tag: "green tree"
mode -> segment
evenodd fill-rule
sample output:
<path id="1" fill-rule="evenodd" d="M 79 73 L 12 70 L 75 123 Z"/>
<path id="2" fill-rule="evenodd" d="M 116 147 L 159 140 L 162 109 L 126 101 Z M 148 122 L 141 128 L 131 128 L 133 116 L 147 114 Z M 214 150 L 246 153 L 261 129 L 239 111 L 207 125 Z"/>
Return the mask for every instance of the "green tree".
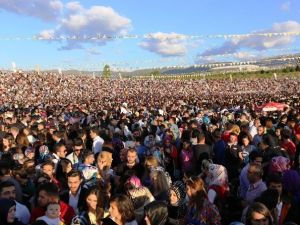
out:
<path id="1" fill-rule="evenodd" d="M 103 69 L 103 72 L 102 77 L 105 79 L 110 79 L 111 75 L 111 71 L 109 65 L 106 64 Z"/>

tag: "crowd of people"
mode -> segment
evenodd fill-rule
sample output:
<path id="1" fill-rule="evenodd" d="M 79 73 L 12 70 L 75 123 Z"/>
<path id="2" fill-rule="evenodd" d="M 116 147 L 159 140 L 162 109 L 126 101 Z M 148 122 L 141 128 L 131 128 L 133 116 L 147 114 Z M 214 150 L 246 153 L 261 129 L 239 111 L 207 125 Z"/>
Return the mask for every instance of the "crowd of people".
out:
<path id="1" fill-rule="evenodd" d="M 82 75 L 66 75 L 51 73 L 13 73 L 1 72 L 0 77 L 0 225 L 36 225 L 40 224 L 57 225 L 107 225 L 111 224 L 126 225 L 216 225 L 220 224 L 271 225 L 287 225 L 300 224 L 300 124 L 300 78 L 222 80 L 210 79 L 187 80 L 105 79 Z M 258 106 L 271 101 L 280 102 L 288 105 L 284 109 L 268 111 Z"/>

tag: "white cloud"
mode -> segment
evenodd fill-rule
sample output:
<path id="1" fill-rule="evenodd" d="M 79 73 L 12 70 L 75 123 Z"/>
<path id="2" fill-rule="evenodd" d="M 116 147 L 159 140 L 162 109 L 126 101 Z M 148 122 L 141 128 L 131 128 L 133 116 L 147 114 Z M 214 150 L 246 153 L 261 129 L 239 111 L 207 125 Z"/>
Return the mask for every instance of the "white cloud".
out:
<path id="1" fill-rule="evenodd" d="M 98 6 L 92 6 L 91 8 L 87 9 L 81 6 L 79 2 L 70 2 L 65 6 L 66 12 L 65 17 L 60 20 L 56 28 L 51 33 L 53 36 L 58 37 L 62 36 L 69 37 L 75 37 L 74 40 L 67 40 L 66 45 L 61 47 L 61 50 L 67 50 L 79 48 L 83 48 L 82 44 L 89 43 L 95 43 L 99 45 L 105 44 L 109 40 L 101 38 L 92 40 L 90 38 L 101 37 L 104 35 L 110 36 L 127 34 L 131 27 L 131 21 L 127 18 L 120 15 L 110 7 Z M 40 37 L 48 35 L 49 30 L 40 32 Z"/>
<path id="2" fill-rule="evenodd" d="M 71 11 L 80 11 L 85 9 L 80 5 L 80 3 L 76 1 L 74 2 L 70 2 L 66 4 L 65 8 Z"/>
<path id="3" fill-rule="evenodd" d="M 143 48 L 147 50 L 163 56 L 181 56 L 186 54 L 187 50 L 188 44 L 184 35 L 175 33 L 166 33 L 156 32 L 158 33 L 154 33 L 147 35 L 144 39 L 139 45 Z"/>
<path id="4" fill-rule="evenodd" d="M 0 8 L 7 10 L 7 11 L 21 15 L 24 15 L 38 18 L 44 21 L 54 21 L 58 19 L 61 14 L 63 9 L 63 5 L 62 1 L 58 0 L 0 0 Z"/>
<path id="5" fill-rule="evenodd" d="M 252 53 L 244 51 L 239 51 L 241 52 L 237 52 L 232 55 L 237 59 L 242 60 L 246 60 L 255 59 L 256 57 L 256 55 Z"/>
<path id="6" fill-rule="evenodd" d="M 55 38 L 54 37 L 54 35 L 55 31 L 53 30 L 45 30 L 41 32 L 39 36 L 41 39 L 46 39 L 47 40 Z"/>
<path id="7" fill-rule="evenodd" d="M 285 11 L 289 11 L 290 10 L 291 2 L 289 1 L 284 3 L 281 5 L 281 10 Z"/>
<path id="8" fill-rule="evenodd" d="M 254 32 L 247 37 L 237 38 L 233 38 L 232 40 L 224 42 L 221 46 L 207 50 L 200 55 L 205 56 L 224 54 L 232 54 L 239 51 L 240 49 L 244 49 L 265 50 L 285 46 L 290 44 L 295 41 L 295 37 L 290 35 L 268 35 L 264 36 L 260 35 L 255 35 L 258 34 L 283 33 L 296 32 L 300 32 L 300 24 L 295 21 L 288 21 L 286 22 L 273 24 L 272 28 L 260 31 Z"/>

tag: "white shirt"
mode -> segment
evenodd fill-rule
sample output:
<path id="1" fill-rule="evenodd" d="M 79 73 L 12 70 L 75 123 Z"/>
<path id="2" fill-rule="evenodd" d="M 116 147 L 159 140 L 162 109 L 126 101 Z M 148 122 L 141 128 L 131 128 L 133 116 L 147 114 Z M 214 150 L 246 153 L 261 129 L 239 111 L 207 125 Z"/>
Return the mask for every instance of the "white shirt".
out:
<path id="1" fill-rule="evenodd" d="M 42 217 L 37 218 L 37 220 L 42 220 L 46 222 L 47 224 L 48 225 L 60 225 L 62 223 L 60 219 L 61 218 L 55 218 L 53 219 L 46 216 L 42 216 Z"/>
<path id="2" fill-rule="evenodd" d="M 283 202 L 281 201 L 276 205 L 277 213 L 278 211 L 277 216 L 277 221 L 279 221 L 282 209 L 283 205 Z"/>
<path id="3" fill-rule="evenodd" d="M 70 190 L 69 195 L 69 205 L 73 208 L 76 213 L 77 213 L 77 209 L 79 197 L 81 190 L 81 186 L 74 197 L 73 193 L 72 195 Z"/>
<path id="4" fill-rule="evenodd" d="M 253 125 L 253 126 L 250 127 L 250 129 L 249 133 L 251 134 L 252 138 L 257 134 L 257 127 Z"/>
<path id="5" fill-rule="evenodd" d="M 77 163 L 79 163 L 79 159 L 78 158 L 74 152 L 70 153 L 69 156 L 68 154 L 66 158 L 70 160 L 71 161 L 73 165 Z"/>
<path id="6" fill-rule="evenodd" d="M 99 153 L 102 151 L 102 148 L 104 141 L 100 136 L 96 136 L 93 140 L 93 143 L 92 150 L 94 154 Z"/>
<path id="7" fill-rule="evenodd" d="M 15 200 L 16 206 L 16 213 L 15 217 L 21 222 L 24 224 L 28 224 L 29 222 L 30 217 L 30 213 L 28 209 L 25 205 L 21 204 L 16 201 Z"/>

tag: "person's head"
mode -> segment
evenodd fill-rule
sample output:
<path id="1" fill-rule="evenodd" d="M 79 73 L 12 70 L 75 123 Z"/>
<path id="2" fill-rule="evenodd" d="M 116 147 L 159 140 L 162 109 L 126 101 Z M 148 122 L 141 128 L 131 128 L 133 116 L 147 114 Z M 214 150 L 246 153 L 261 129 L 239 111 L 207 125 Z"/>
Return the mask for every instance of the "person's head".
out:
<path id="1" fill-rule="evenodd" d="M 38 187 L 40 184 L 45 183 L 51 182 L 51 178 L 48 174 L 41 172 L 43 173 L 39 173 L 36 178 L 35 183 Z"/>
<path id="2" fill-rule="evenodd" d="M 124 185 L 126 191 L 127 191 L 138 188 L 142 186 L 142 184 L 140 180 L 137 176 L 134 175 L 132 176 L 128 179 L 127 180 Z"/>
<path id="3" fill-rule="evenodd" d="M 48 217 L 52 219 L 59 218 L 60 214 L 60 209 L 61 211 L 60 204 L 57 202 L 50 202 L 49 204 L 48 202 L 47 208 L 45 214 Z"/>
<path id="4" fill-rule="evenodd" d="M 38 206 L 42 207 L 46 207 L 47 206 L 49 202 L 58 202 L 59 200 L 59 195 L 58 188 L 55 184 L 51 183 L 42 183 L 38 188 L 37 195 L 38 193 L 38 198 L 37 200 Z"/>
<path id="5" fill-rule="evenodd" d="M 258 164 L 262 164 L 263 160 L 263 155 L 258 151 L 252 151 L 251 153 L 250 151 L 249 158 L 250 162 L 256 163 Z"/>
<path id="6" fill-rule="evenodd" d="M 261 195 L 254 201 L 259 202 L 263 204 L 271 211 L 273 211 L 276 207 L 279 201 L 279 195 L 277 191 L 277 190 L 272 189 L 268 189 L 261 193 Z"/>
<path id="7" fill-rule="evenodd" d="M 164 171 L 156 169 L 152 169 L 150 174 L 151 182 L 151 187 L 153 188 L 153 192 L 155 192 L 155 194 L 158 194 L 166 191 L 167 192 L 169 188 L 169 186 L 167 178 Z"/>
<path id="8" fill-rule="evenodd" d="M 247 176 L 250 183 L 253 184 L 257 182 L 262 179 L 263 173 L 263 169 L 261 165 L 256 163 L 250 163 L 247 173 Z"/>
<path id="9" fill-rule="evenodd" d="M 67 153 L 67 149 L 65 145 L 66 144 L 60 143 L 59 143 L 55 145 L 54 149 L 54 153 L 58 154 L 56 155 L 59 156 L 61 158 L 65 158 Z"/>
<path id="10" fill-rule="evenodd" d="M 261 123 L 260 124 L 260 119 L 258 118 L 254 120 L 253 124 L 255 127 L 259 127 Z"/>
<path id="11" fill-rule="evenodd" d="M 247 135 L 243 135 L 242 138 L 242 142 L 244 146 L 248 146 L 250 144 L 250 140 L 248 136 Z"/>
<path id="12" fill-rule="evenodd" d="M 204 133 L 199 131 L 200 130 L 195 130 L 195 134 L 194 132 L 195 138 L 197 138 L 197 143 L 204 144 L 205 142 L 205 134 Z M 193 138 L 193 133 L 192 136 Z"/>
<path id="13" fill-rule="evenodd" d="M 41 171 L 46 174 L 51 178 L 52 178 L 55 171 L 55 166 L 53 162 L 49 161 L 44 163 L 41 166 Z"/>
<path id="14" fill-rule="evenodd" d="M 186 188 L 186 192 L 189 198 L 190 198 L 199 193 L 205 193 L 205 188 L 204 181 L 199 177 L 190 177 L 185 180 Z"/>
<path id="15" fill-rule="evenodd" d="M 229 142 L 232 143 L 237 143 L 238 139 L 238 135 L 235 133 L 231 132 L 229 138 Z"/>
<path id="16" fill-rule="evenodd" d="M 63 173 L 67 174 L 68 173 L 72 170 L 72 163 L 69 159 L 65 158 L 61 159 L 58 163 L 59 166 L 60 164 Z"/>
<path id="17" fill-rule="evenodd" d="M 12 224 L 15 220 L 16 204 L 14 200 L 8 199 L 2 198 L 4 199 L 0 199 L 0 224 Z"/>
<path id="18" fill-rule="evenodd" d="M 145 168 L 150 170 L 151 168 L 155 168 L 159 166 L 159 163 L 156 157 L 152 156 L 148 156 L 147 158 L 146 156 L 145 163 Z"/>
<path id="19" fill-rule="evenodd" d="M 58 141 L 64 137 L 64 131 L 60 131 L 57 130 L 53 131 L 52 138 L 56 141 Z"/>
<path id="20" fill-rule="evenodd" d="M 3 143 L 4 148 L 11 148 L 14 143 L 15 143 L 13 135 L 10 133 L 6 133 L 3 138 L 2 141 L 2 145 Z"/>
<path id="21" fill-rule="evenodd" d="M 97 127 L 94 127 L 90 129 L 90 135 L 93 140 L 97 135 L 98 137 L 100 132 L 99 129 Z"/>
<path id="22" fill-rule="evenodd" d="M 281 138 L 282 128 L 283 127 L 276 127 L 275 130 L 275 136 L 280 139 Z"/>
<path id="23" fill-rule="evenodd" d="M 145 206 L 144 208 L 145 216 L 145 220 L 147 225 L 162 225 L 166 224 L 168 217 L 168 210 L 167 205 L 163 202 L 157 201 L 153 201 Z"/>
<path id="24" fill-rule="evenodd" d="M 137 157 L 137 153 L 135 149 L 128 149 L 127 154 L 127 163 L 131 165 L 134 165 L 136 163 Z"/>
<path id="25" fill-rule="evenodd" d="M 263 204 L 258 202 L 255 202 L 249 206 L 246 215 L 246 224 L 244 225 L 272 225 L 272 217 L 270 212 L 267 207 Z"/>
<path id="26" fill-rule="evenodd" d="M 186 191 L 184 183 L 180 181 L 175 181 L 171 186 L 169 190 L 169 201 L 172 206 L 176 206 L 184 204 L 185 199 L 186 195 Z"/>
<path id="27" fill-rule="evenodd" d="M 0 183 L 0 198 L 2 198 L 14 200 L 16 199 L 16 189 L 15 184 L 9 181 L 4 181 Z"/>
<path id="28" fill-rule="evenodd" d="M 133 203 L 132 202 L 126 195 L 114 195 L 110 200 L 110 206 L 109 210 L 110 214 L 114 221 L 120 221 L 124 224 L 127 222 L 133 221 L 135 219 Z"/>
<path id="29" fill-rule="evenodd" d="M 103 151 L 98 155 L 97 162 L 98 169 L 103 170 L 109 169 L 111 166 L 113 160 L 112 155 L 112 153 L 107 151 Z"/>
<path id="30" fill-rule="evenodd" d="M 84 204 L 87 211 L 91 211 L 95 212 L 97 208 L 98 204 L 98 200 L 100 195 L 100 190 L 96 188 L 91 188 L 90 190 L 89 188 L 86 194 L 85 202 Z"/>
<path id="31" fill-rule="evenodd" d="M 75 138 L 77 139 L 74 139 L 73 146 L 73 151 L 76 156 L 79 156 L 81 153 L 83 149 L 83 140 L 79 138 Z"/>
<path id="32" fill-rule="evenodd" d="M 70 191 L 72 194 L 76 194 L 80 187 L 82 180 L 82 176 L 80 172 L 80 171 L 71 170 L 67 175 L 68 186 L 70 190 Z"/>
<path id="33" fill-rule="evenodd" d="M 88 165 L 92 165 L 94 163 L 95 159 L 95 157 L 92 151 L 85 151 L 83 155 L 83 163 Z"/>
<path id="34" fill-rule="evenodd" d="M 259 127 L 258 125 L 257 132 L 260 137 L 261 136 L 264 134 L 265 130 L 264 126 L 260 125 Z"/>

